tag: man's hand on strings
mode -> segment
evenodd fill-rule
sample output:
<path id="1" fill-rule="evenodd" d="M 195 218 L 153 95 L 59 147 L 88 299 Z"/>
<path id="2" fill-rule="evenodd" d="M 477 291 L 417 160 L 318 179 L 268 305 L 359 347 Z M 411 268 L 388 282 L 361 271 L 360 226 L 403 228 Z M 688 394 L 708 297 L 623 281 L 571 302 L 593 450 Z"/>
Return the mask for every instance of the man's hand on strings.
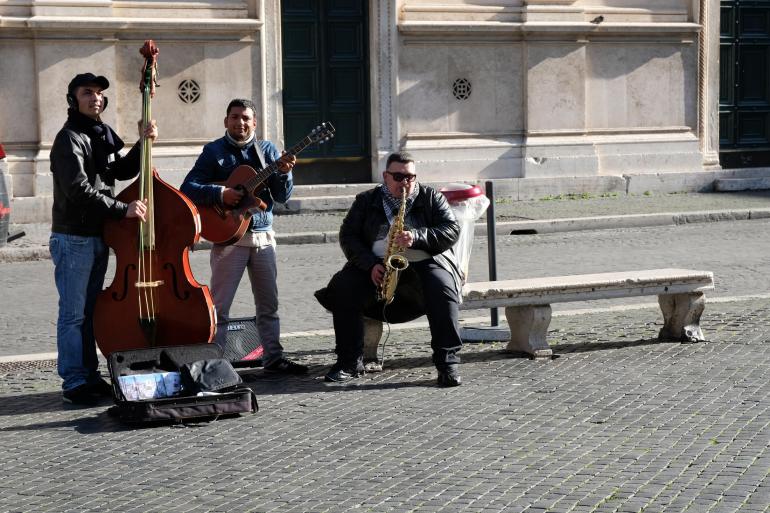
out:
<path id="1" fill-rule="evenodd" d="M 142 123 L 140 119 L 137 124 L 140 136 L 152 140 L 153 142 L 157 139 L 158 135 L 158 129 L 156 120 L 151 120 L 142 130 Z"/>
<path id="2" fill-rule="evenodd" d="M 135 200 L 129 204 L 128 209 L 126 216 L 128 218 L 138 218 L 145 223 L 146 219 L 147 209 L 147 204 L 146 200 Z"/>
<path id="3" fill-rule="evenodd" d="M 225 188 L 223 192 L 222 200 L 225 205 L 228 206 L 234 207 L 238 205 L 243 197 L 244 193 L 243 189 L 229 188 Z"/>

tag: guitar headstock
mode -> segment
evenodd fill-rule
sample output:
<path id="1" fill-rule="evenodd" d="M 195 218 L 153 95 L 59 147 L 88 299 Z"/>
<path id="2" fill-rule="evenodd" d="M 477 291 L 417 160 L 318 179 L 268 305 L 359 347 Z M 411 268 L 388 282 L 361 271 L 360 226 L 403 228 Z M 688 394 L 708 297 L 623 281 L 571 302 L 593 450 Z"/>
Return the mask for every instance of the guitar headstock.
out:
<path id="1" fill-rule="evenodd" d="M 335 129 L 330 122 L 323 122 L 317 126 L 309 133 L 308 137 L 312 143 L 317 143 L 322 144 L 329 141 L 330 139 L 334 137 Z"/>

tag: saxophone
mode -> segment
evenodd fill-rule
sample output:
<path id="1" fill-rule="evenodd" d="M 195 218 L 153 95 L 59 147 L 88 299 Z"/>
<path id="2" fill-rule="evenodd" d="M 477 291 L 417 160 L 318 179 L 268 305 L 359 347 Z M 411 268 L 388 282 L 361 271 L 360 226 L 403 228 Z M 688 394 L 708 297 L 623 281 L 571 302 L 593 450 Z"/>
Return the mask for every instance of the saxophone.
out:
<path id="1" fill-rule="evenodd" d="M 407 192 L 405 187 L 402 191 L 402 197 L 399 211 L 390 228 L 387 237 L 387 245 L 385 254 L 383 258 L 385 269 L 382 281 L 378 289 L 378 300 L 385 302 L 385 305 L 389 305 L 393 300 L 400 272 L 406 269 L 409 265 L 409 261 L 402 254 L 405 249 L 395 243 L 396 236 L 404 230 L 404 222 L 406 206 Z"/>

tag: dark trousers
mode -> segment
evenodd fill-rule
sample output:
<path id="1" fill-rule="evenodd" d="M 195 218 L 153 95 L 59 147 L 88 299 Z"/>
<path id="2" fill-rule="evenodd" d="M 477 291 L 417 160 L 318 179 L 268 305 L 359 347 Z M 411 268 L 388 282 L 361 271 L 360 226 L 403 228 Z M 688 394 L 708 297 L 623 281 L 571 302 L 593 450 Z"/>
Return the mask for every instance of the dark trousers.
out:
<path id="1" fill-rule="evenodd" d="M 385 311 L 385 319 L 391 322 L 398 322 L 398 310 L 415 304 L 415 298 L 400 297 L 401 289 L 415 291 L 421 295 L 416 302 L 428 318 L 430 329 L 434 364 L 439 368 L 461 362 L 457 354 L 462 345 L 459 331 L 458 318 L 459 303 L 453 276 L 430 259 L 418 262 L 412 262 L 407 270 L 402 272 L 394 301 Z M 371 280 L 370 273 L 347 265 L 333 277 L 329 285 L 330 299 L 329 307 L 332 311 L 336 340 L 337 365 L 345 369 L 353 369 L 363 353 L 364 315 L 382 319 L 382 303 L 376 303 L 376 288 Z M 408 283 L 416 279 L 419 283 Z M 394 315 L 388 315 L 392 308 Z"/>

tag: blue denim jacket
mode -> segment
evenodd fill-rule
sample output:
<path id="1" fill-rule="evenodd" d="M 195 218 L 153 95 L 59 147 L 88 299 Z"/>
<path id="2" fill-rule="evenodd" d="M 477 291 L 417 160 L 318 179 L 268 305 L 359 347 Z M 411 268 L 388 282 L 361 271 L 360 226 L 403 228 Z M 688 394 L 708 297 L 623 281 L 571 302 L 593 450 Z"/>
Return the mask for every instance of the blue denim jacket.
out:
<path id="1" fill-rule="evenodd" d="M 180 190 L 195 203 L 204 205 L 221 204 L 222 186 L 215 184 L 225 182 L 237 166 L 245 164 L 257 169 L 261 168 L 254 144 L 240 150 L 223 137 L 205 145 L 195 164 L 183 181 Z M 266 186 L 258 196 L 268 205 L 265 211 L 258 210 L 253 215 L 250 227 L 251 231 L 267 231 L 272 229 L 273 207 L 275 202 L 285 203 L 290 198 L 293 187 L 292 173 L 284 174 L 276 171 L 266 181 Z M 257 140 L 256 142 L 262 150 L 267 165 L 276 161 L 281 155 L 275 145 L 269 141 Z"/>

